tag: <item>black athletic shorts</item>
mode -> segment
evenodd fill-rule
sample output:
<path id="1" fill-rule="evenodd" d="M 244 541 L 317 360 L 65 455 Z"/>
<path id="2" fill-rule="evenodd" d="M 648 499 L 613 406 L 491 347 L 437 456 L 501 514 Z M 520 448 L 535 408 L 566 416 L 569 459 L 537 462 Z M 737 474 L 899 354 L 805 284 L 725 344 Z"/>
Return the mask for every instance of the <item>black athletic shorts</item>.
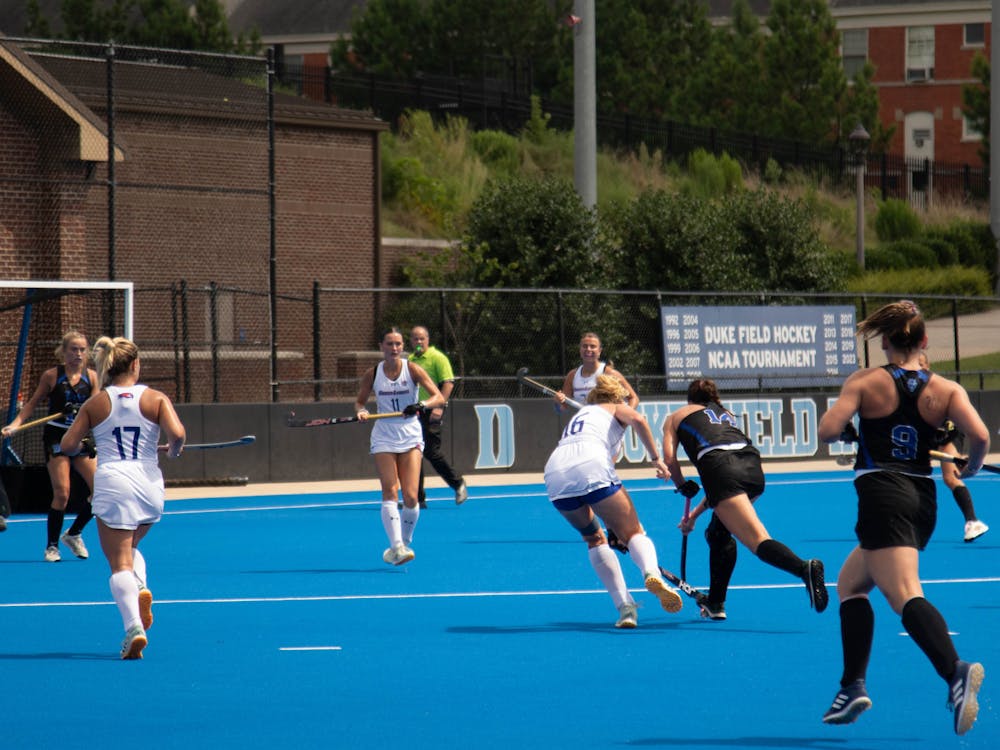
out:
<path id="1" fill-rule="evenodd" d="M 703 455 L 696 464 L 705 494 L 707 507 L 714 509 L 720 501 L 745 493 L 753 500 L 764 492 L 765 478 L 762 470 L 759 452 L 752 445 L 738 450 L 715 449 Z"/>
<path id="2" fill-rule="evenodd" d="M 47 461 L 55 455 L 62 455 L 60 444 L 62 437 L 67 433 L 67 428 L 57 427 L 46 423 L 43 427 L 43 433 L 42 435 L 45 453 Z"/>
<path id="3" fill-rule="evenodd" d="M 862 549 L 870 550 L 892 547 L 913 547 L 924 550 L 936 526 L 936 485 L 932 478 L 916 477 L 889 471 L 877 471 L 858 476 L 854 482 L 858 497 L 858 516 L 855 532 Z"/>

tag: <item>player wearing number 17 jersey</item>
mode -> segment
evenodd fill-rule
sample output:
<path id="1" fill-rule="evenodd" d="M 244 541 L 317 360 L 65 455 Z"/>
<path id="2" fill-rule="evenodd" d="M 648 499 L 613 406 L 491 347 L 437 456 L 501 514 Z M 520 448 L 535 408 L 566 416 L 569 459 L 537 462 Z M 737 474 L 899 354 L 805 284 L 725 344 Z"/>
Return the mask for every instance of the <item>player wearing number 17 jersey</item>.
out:
<path id="1" fill-rule="evenodd" d="M 121 649 L 122 659 L 139 659 L 148 641 L 146 631 L 152 623 L 152 595 L 146 584 L 146 563 L 137 545 L 162 514 L 164 498 L 163 478 L 157 463 L 157 443 L 161 431 L 166 435 L 168 456 L 172 458 L 181 454 L 185 438 L 185 430 L 170 401 L 163 393 L 138 383 L 140 366 L 137 346 L 127 339 L 103 337 L 93 347 L 96 368 L 104 390 L 85 403 L 60 444 L 63 453 L 72 457 L 80 451 L 82 438 L 92 429 L 96 442 L 98 463 L 94 484 L 93 510 L 98 519 L 99 539 L 111 569 L 110 588 L 121 615 L 126 634 Z"/>

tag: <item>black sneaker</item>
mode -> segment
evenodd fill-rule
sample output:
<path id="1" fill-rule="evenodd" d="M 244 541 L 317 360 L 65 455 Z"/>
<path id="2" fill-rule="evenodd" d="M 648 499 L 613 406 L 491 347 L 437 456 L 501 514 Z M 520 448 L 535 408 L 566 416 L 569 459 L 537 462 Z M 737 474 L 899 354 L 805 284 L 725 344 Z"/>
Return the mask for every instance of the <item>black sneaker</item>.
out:
<path id="1" fill-rule="evenodd" d="M 838 691 L 829 710 L 823 715 L 823 722 L 830 724 L 847 724 L 855 722 L 859 715 L 871 707 L 872 703 L 866 691 L 864 679 L 858 679 Z"/>
<path id="2" fill-rule="evenodd" d="M 701 617 L 713 621 L 723 621 L 727 619 L 724 603 L 715 604 L 706 599 L 698 601 Z"/>
<path id="3" fill-rule="evenodd" d="M 970 663 L 959 660 L 956 664 L 956 670 L 950 682 L 947 707 L 954 712 L 954 727 L 956 734 L 961 735 L 971 729 L 976 720 L 979 710 L 977 695 L 984 678 L 984 669 L 981 663 Z"/>
<path id="4" fill-rule="evenodd" d="M 823 612 L 826 608 L 828 604 L 829 598 L 825 583 L 824 568 L 822 561 L 816 559 L 812 559 L 807 562 L 807 570 L 803 579 L 806 585 L 810 600 L 810 606 L 815 609 L 817 613 Z"/>

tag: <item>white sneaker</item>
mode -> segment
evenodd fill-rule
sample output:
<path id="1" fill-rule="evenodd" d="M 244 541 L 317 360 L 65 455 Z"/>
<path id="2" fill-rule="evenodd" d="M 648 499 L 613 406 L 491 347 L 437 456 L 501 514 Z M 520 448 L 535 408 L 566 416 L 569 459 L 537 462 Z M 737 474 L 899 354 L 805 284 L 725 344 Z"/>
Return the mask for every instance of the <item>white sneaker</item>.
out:
<path id="1" fill-rule="evenodd" d="M 122 644 L 121 651 L 121 659 L 128 660 L 142 659 L 142 652 L 148 643 L 148 639 L 141 625 L 136 625 L 128 630 Z"/>
<path id="2" fill-rule="evenodd" d="M 670 613 L 676 613 L 682 609 L 683 603 L 679 594 L 668 586 L 660 576 L 654 573 L 646 573 L 644 584 L 647 590 L 658 598 L 663 609 Z"/>
<path id="3" fill-rule="evenodd" d="M 979 520 L 967 521 L 964 528 L 964 542 L 971 542 L 986 533 L 989 529 L 988 525 Z"/>
<path id="4" fill-rule="evenodd" d="M 468 493 L 466 481 L 463 479 L 460 485 L 455 491 L 455 501 L 456 505 L 462 505 L 468 498 Z"/>
<path id="5" fill-rule="evenodd" d="M 61 556 L 57 546 L 51 545 L 46 548 L 44 556 L 44 560 L 47 562 L 57 562 L 61 560 Z"/>
<path id="6" fill-rule="evenodd" d="M 415 554 L 413 550 L 402 544 L 400 544 L 386 550 L 383 554 L 383 559 L 386 563 L 398 566 L 407 563 L 415 558 Z"/>
<path id="7" fill-rule="evenodd" d="M 615 624 L 615 628 L 628 629 L 633 629 L 637 627 L 637 604 L 633 602 L 626 602 L 619 606 L 618 610 L 619 614 L 619 618 Z"/>
<path id="8" fill-rule="evenodd" d="M 81 559 L 87 559 L 89 555 L 88 551 L 82 539 L 82 535 L 71 535 L 65 532 L 60 538 L 63 543 L 72 551 L 75 556 Z"/>
<path id="9" fill-rule="evenodd" d="M 142 587 L 139 592 L 138 598 L 139 606 L 140 618 L 143 628 L 147 630 L 151 627 L 154 618 L 152 612 L 153 597 L 151 592 L 148 588 Z"/>

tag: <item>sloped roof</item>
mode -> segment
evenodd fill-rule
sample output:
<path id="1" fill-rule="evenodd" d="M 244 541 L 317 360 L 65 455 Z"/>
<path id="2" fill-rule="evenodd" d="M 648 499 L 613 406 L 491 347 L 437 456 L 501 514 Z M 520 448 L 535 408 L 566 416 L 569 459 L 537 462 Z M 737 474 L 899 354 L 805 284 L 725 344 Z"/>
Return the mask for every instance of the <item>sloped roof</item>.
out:
<path id="1" fill-rule="evenodd" d="M 264 37 L 310 34 L 334 36 L 349 33 L 354 12 L 365 5 L 365 0 L 288 0 L 282 3 L 271 0 L 243 0 L 235 5 L 229 15 L 230 30 L 236 33 L 249 31 L 256 27 Z"/>
<path id="2" fill-rule="evenodd" d="M 57 148 L 69 149 L 65 157 L 86 161 L 106 161 L 108 145 L 106 123 L 44 67 L 39 65 L 16 44 L 8 42 L 0 34 L 0 99 L 9 97 L 18 102 L 18 107 L 11 109 L 22 119 L 38 122 L 42 120 L 67 126 L 65 133 L 69 136 Z M 123 159 L 122 151 L 116 147 L 115 160 Z"/>
<path id="3" fill-rule="evenodd" d="M 217 75 L 196 68 L 137 61 L 131 62 L 117 61 L 114 68 L 116 107 L 125 110 L 163 112 L 184 112 L 212 118 L 258 119 L 266 115 L 266 94 L 263 85 L 252 85 L 239 78 Z M 52 54 L 34 54 L 33 59 L 83 102 L 95 110 L 103 112 L 106 106 L 106 62 L 101 59 L 75 57 Z M 369 112 L 339 108 L 325 103 L 275 92 L 275 117 L 277 122 L 308 124 L 315 126 L 370 130 L 383 130 L 388 126 Z M 251 79 L 249 62 L 244 78 Z M 258 61 L 256 68 L 258 75 L 264 71 Z"/>

